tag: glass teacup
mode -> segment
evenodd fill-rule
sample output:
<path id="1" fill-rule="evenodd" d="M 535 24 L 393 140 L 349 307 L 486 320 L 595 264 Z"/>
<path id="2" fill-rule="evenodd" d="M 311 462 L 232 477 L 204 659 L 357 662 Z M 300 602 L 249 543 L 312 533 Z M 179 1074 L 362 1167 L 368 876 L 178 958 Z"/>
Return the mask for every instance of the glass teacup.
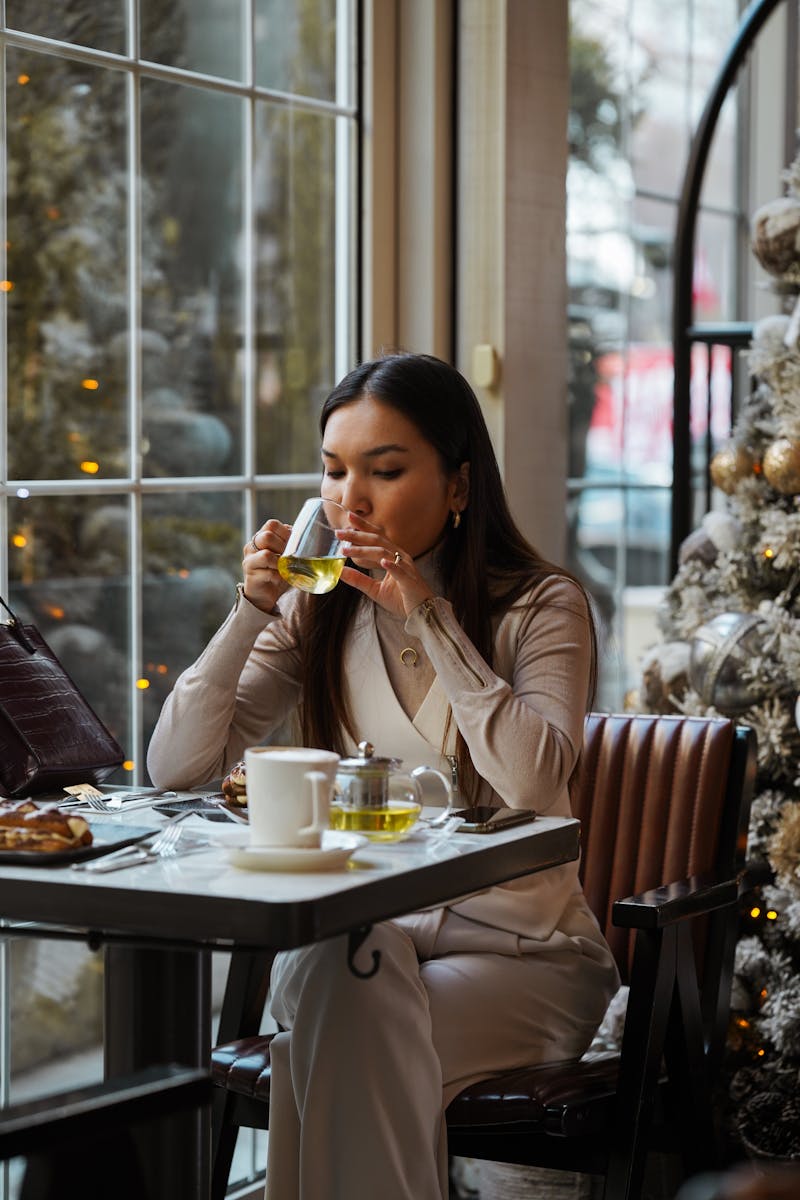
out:
<path id="1" fill-rule="evenodd" d="M 326 593 L 333 589 L 339 581 L 346 557 L 334 531 L 347 525 L 347 510 L 334 501 L 313 497 L 306 500 L 292 526 L 292 531 L 283 553 L 278 560 L 278 570 L 282 577 L 293 586 L 315 594 Z"/>

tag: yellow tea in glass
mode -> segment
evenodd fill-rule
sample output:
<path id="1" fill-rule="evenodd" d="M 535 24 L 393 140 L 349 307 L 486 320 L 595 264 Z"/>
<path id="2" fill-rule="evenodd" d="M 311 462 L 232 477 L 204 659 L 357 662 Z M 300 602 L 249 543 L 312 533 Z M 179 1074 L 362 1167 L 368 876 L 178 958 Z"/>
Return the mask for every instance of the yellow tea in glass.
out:
<path id="1" fill-rule="evenodd" d="M 334 530 L 346 525 L 347 510 L 335 502 L 317 497 L 305 501 L 292 527 L 292 531 L 283 553 L 278 560 L 278 572 L 292 586 L 316 594 L 330 592 L 338 582 L 346 559 Z"/>

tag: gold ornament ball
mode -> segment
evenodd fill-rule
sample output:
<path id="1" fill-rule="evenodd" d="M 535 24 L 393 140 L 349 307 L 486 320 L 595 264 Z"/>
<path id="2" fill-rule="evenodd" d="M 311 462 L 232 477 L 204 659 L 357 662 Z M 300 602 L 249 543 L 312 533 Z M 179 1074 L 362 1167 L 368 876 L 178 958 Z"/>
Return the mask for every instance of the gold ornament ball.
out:
<path id="1" fill-rule="evenodd" d="M 800 494 L 800 444 L 795 443 L 786 438 L 778 438 L 765 452 L 763 460 L 763 471 L 765 479 L 775 490 L 787 495 Z"/>
<path id="2" fill-rule="evenodd" d="M 718 451 L 713 457 L 710 464 L 710 473 L 713 484 L 727 494 L 732 494 L 735 490 L 738 483 L 752 472 L 754 467 L 754 460 L 751 454 L 744 448 L 733 443 L 729 443 Z"/>

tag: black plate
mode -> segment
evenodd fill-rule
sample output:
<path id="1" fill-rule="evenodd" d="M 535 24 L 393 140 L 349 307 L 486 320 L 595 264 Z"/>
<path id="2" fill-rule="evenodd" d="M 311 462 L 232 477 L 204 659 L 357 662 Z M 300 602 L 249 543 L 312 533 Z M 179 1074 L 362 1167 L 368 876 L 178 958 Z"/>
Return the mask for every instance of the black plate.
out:
<path id="1" fill-rule="evenodd" d="M 158 832 L 157 829 L 96 822 L 91 822 L 91 829 L 94 839 L 92 844 L 75 850 L 56 851 L 52 852 L 25 850 L 0 850 L 0 864 L 23 866 L 61 866 L 98 858 L 129 845 L 133 845 Z"/>
<path id="2" fill-rule="evenodd" d="M 152 805 L 153 809 L 165 815 L 174 816 L 188 810 L 205 819 L 230 824 L 222 809 L 229 807 L 220 794 L 212 796 L 203 796 L 188 799 L 168 800 Z M 247 819 L 247 810 L 238 806 L 231 806 L 231 811 Z"/>

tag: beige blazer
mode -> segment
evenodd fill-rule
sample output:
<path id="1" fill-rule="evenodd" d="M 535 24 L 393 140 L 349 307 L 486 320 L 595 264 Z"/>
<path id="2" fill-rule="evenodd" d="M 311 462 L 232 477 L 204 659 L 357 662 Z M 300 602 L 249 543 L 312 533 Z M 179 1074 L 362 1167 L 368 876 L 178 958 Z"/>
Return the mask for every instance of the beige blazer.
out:
<path id="1" fill-rule="evenodd" d="M 425 764 L 449 772 L 445 754 L 454 752 L 455 729 L 442 745 L 448 709 L 466 741 L 481 782 L 480 801 L 535 809 L 555 815 L 570 815 L 567 783 L 581 747 L 590 658 L 589 621 L 583 596 L 569 580 L 553 576 L 506 613 L 496 626 L 493 667 L 479 655 L 458 624 L 448 602 L 440 597 L 417 608 L 406 621 L 406 630 L 420 639 L 435 669 L 437 678 L 412 722 L 394 696 L 384 665 L 371 604 L 361 604 L 344 655 L 355 728 L 383 754 L 401 758 L 406 769 Z M 235 607 L 199 659 L 181 675 L 166 702 L 149 747 L 148 766 L 155 784 L 185 789 L 221 776 L 250 744 L 266 741 L 299 702 L 298 607 L 309 599 L 294 590 L 281 599 L 281 612 L 265 615 L 239 594 Z M 530 951 L 557 933 L 594 942 L 598 952 L 606 946 L 580 890 L 576 864 L 568 864 L 470 896 L 449 907 L 467 931 L 505 952 Z M 429 790 L 430 803 L 443 801 Z"/>

